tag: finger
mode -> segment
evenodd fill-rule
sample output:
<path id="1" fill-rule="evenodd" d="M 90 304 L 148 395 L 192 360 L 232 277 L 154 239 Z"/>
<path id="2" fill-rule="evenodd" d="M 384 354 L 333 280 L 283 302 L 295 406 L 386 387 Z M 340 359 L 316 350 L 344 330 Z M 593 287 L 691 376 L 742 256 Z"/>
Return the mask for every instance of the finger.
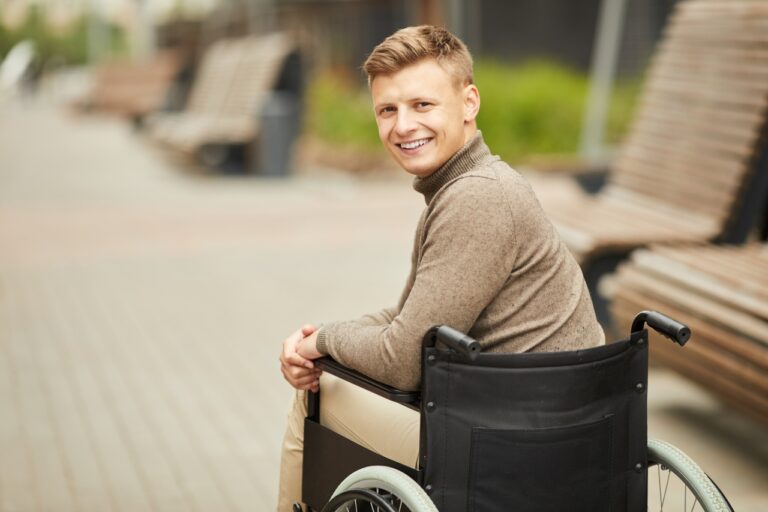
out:
<path id="1" fill-rule="evenodd" d="M 292 346 L 296 345 L 300 340 L 302 336 L 301 330 L 297 330 L 289 335 L 284 341 L 284 348 L 288 348 L 288 349 Z"/>
<path id="2" fill-rule="evenodd" d="M 315 367 L 311 360 L 305 358 L 297 353 L 288 355 L 285 359 L 285 362 L 289 365 L 311 369 Z"/>
<path id="3" fill-rule="evenodd" d="M 314 376 L 313 371 L 305 368 L 293 366 L 286 368 L 286 372 L 290 377 L 294 379 L 298 379 L 303 378 L 309 376 Z"/>
<path id="4" fill-rule="evenodd" d="M 293 384 L 297 386 L 308 386 L 315 382 L 319 382 L 318 381 L 317 377 L 313 375 L 307 375 L 300 378 L 293 379 Z"/>
<path id="5" fill-rule="evenodd" d="M 317 330 L 315 326 L 311 324 L 306 324 L 301 328 L 301 332 L 303 336 L 307 336 L 311 334 L 315 331 Z"/>
<path id="6" fill-rule="evenodd" d="M 309 379 L 289 380 L 288 381 L 289 384 L 296 389 L 308 390 L 314 385 L 312 384 L 319 381 L 313 379 L 311 378 L 307 378 Z"/>
<path id="7" fill-rule="evenodd" d="M 305 376 L 314 376 L 315 379 L 319 379 L 322 374 L 322 371 L 316 368 L 312 369 L 308 369 L 303 367 L 291 365 L 281 366 L 281 370 L 292 378 L 301 378 Z"/>
<path id="8" fill-rule="evenodd" d="M 282 352 L 281 356 L 284 360 L 292 362 L 294 364 L 300 365 L 304 365 L 307 359 L 298 353 L 298 342 L 294 344 L 289 342 L 287 339 L 284 343 Z"/>
<path id="9" fill-rule="evenodd" d="M 303 366 L 287 363 L 281 363 L 281 369 L 292 375 L 300 373 L 307 374 L 313 371 L 313 369 L 309 369 Z"/>
<path id="10" fill-rule="evenodd" d="M 316 393 L 319 389 L 319 384 L 318 380 L 313 382 L 305 385 L 300 386 L 298 389 L 302 389 L 307 391 L 311 391 Z"/>
<path id="11" fill-rule="evenodd" d="M 285 380 L 293 387 L 297 389 L 308 389 L 312 382 L 317 381 L 317 377 L 311 374 L 304 375 L 298 378 L 294 377 L 290 372 L 285 370 L 286 369 L 281 368 L 281 372 Z"/>

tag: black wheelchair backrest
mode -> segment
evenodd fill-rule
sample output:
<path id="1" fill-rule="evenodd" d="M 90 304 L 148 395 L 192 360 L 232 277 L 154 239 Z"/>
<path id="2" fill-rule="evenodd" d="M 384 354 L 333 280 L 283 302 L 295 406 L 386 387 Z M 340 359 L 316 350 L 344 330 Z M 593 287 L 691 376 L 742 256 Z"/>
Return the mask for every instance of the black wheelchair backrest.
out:
<path id="1" fill-rule="evenodd" d="M 421 451 L 423 486 L 441 512 L 480 511 L 646 510 L 646 445 L 647 331 L 640 330 L 627 339 L 602 346 L 573 352 L 512 354 L 477 353 L 453 347 L 440 338 L 440 343 L 425 343 L 423 359 Z"/>

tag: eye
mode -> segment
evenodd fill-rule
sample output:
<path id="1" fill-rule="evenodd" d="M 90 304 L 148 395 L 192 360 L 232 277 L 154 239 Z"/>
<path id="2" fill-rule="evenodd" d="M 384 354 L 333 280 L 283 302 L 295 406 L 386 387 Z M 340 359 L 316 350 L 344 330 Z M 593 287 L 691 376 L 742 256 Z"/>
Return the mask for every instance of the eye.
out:
<path id="1" fill-rule="evenodd" d="M 433 105 L 431 102 L 427 101 L 418 101 L 415 105 L 416 109 L 421 111 L 430 109 Z"/>
<path id="2" fill-rule="evenodd" d="M 379 109 L 378 113 L 380 116 L 384 116 L 392 113 L 396 111 L 395 107 L 393 106 L 384 106 Z"/>

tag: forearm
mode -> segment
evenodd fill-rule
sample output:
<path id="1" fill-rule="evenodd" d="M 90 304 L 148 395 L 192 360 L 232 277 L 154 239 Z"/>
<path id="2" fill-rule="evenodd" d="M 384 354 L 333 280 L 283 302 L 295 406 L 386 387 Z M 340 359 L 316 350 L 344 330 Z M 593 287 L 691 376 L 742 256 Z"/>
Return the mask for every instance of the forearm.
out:
<path id="1" fill-rule="evenodd" d="M 357 323 L 362 326 L 388 325 L 392 322 L 397 314 L 398 309 L 395 306 L 386 308 L 374 313 L 367 314 L 355 321 Z"/>
<path id="2" fill-rule="evenodd" d="M 325 325 L 318 338 L 318 349 L 325 351 L 339 362 L 374 379 L 404 390 L 418 389 L 419 379 L 421 336 L 407 336 L 395 325 L 361 326 L 351 322 L 339 322 Z"/>

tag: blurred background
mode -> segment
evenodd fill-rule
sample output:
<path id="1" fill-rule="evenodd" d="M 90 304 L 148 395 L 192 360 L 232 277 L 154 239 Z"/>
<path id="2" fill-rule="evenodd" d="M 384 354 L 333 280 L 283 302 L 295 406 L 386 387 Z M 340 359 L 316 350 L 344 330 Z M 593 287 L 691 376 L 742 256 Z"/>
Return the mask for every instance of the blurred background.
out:
<path id="1" fill-rule="evenodd" d="M 469 44 L 483 103 L 478 123 L 490 148 L 531 179 L 547 208 L 600 190 L 636 117 L 644 96 L 643 83 L 677 2 L 673 0 L 413 0 L 0 0 L 0 454 L 0 510 L 274 510 L 280 443 L 292 392 L 280 375 L 277 358 L 282 340 L 302 324 L 352 318 L 396 302 L 407 274 L 413 233 L 423 202 L 380 146 L 361 64 L 372 47 L 401 26 L 426 23 L 445 25 Z M 768 383 L 768 302 L 762 284 L 766 274 L 764 197 L 749 199 L 751 215 L 737 238 L 708 236 L 698 242 L 757 243 L 757 257 L 740 265 L 755 271 L 736 291 L 704 274 L 686 285 L 714 300 L 718 286 L 727 288 L 728 307 L 739 307 L 737 326 L 719 319 L 715 338 L 745 338 L 749 346 L 730 367 L 740 382 L 709 385 L 711 377 L 666 361 L 653 363 L 649 393 L 649 434 L 678 444 L 708 471 L 741 512 L 768 508 Z M 766 32 L 764 23 L 758 31 L 747 82 L 755 102 L 741 110 L 757 113 L 745 161 L 755 177 L 765 176 Z M 710 332 L 711 307 L 672 303 Z M 607 303 L 616 292 L 616 259 L 599 268 Z M 625 334 L 620 314 L 603 303 L 601 320 L 612 335 Z M 733 134 L 739 113 L 698 124 Z M 652 290 L 638 306 L 664 308 L 665 293 Z M 762 178 L 737 189 L 764 190 Z M 560 184 L 538 188 L 538 180 L 549 178 Z M 731 357 L 722 347 L 711 359 Z M 626 262 L 630 249 L 622 246 L 620 260 Z M 671 121 L 671 133 L 686 131 Z"/>
<path id="2" fill-rule="evenodd" d="M 328 144 L 361 154 L 362 160 L 350 157 L 345 166 L 364 171 L 371 167 L 368 159 L 382 156 L 370 114 L 369 101 L 360 65 L 371 48 L 398 27 L 423 23 L 444 24 L 466 41 L 477 61 L 476 78 L 486 101 L 499 107 L 482 111 L 480 121 L 487 140 L 504 157 L 515 164 L 540 154 L 575 153 L 579 147 L 596 39 L 599 31 L 600 2 L 596 0 L 569 6 L 557 1 L 471 2 L 456 0 L 388 1 L 243 1 L 183 0 L 39 1 L 3 0 L 0 30 L 0 50 L 4 55 L 23 40 L 34 48 L 22 77 L 26 89 L 61 79 L 62 73 L 81 69 L 80 107 L 122 113 L 137 120 L 158 109 L 177 112 L 186 105 L 207 51 L 218 41 L 281 31 L 289 37 L 301 60 L 291 83 L 276 87 L 300 92 L 304 100 L 301 130 L 313 159 L 341 158 Z M 674 1 L 658 0 L 650 2 L 628 1 L 603 25 L 603 42 L 615 47 L 615 54 L 604 63 L 610 73 L 599 140 L 586 142 L 593 154 L 617 142 L 624 132 L 638 91 L 639 79 Z M 147 95 L 144 106 L 135 106 L 137 92 Z M 151 74 L 157 84 L 142 83 L 141 75 Z M 109 80 L 121 82 L 119 92 Z"/>

